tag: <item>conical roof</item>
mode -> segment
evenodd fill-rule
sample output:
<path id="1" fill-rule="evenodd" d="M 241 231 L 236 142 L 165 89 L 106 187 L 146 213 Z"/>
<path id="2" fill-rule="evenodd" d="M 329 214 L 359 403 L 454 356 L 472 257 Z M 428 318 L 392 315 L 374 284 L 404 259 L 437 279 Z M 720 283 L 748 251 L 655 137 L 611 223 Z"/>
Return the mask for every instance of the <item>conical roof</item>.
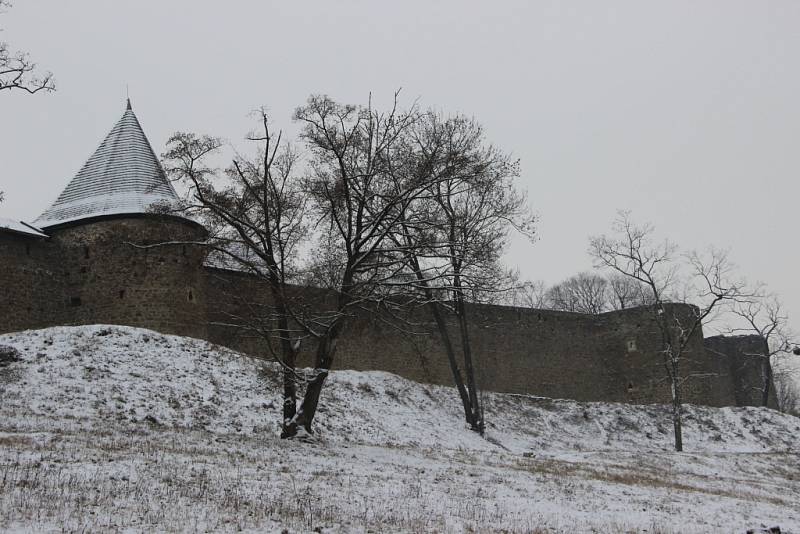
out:
<path id="1" fill-rule="evenodd" d="M 45 228 L 89 218 L 101 216 L 146 213 L 152 210 L 153 205 L 176 204 L 179 198 L 168 180 L 143 131 L 128 101 L 126 111 L 97 149 L 50 207 L 34 221 L 34 225 Z"/>

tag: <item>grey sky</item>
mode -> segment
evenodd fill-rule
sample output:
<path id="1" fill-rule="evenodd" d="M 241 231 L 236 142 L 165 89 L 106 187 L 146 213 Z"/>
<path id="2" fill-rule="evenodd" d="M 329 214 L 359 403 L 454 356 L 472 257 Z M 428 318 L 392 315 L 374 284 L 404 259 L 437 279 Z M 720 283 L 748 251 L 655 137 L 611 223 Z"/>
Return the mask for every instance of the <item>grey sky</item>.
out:
<path id="1" fill-rule="evenodd" d="M 382 103 L 400 86 L 407 103 L 419 96 L 421 105 L 474 115 L 484 124 L 492 141 L 521 158 L 525 186 L 541 219 L 539 241 L 533 246 L 517 242 L 507 258 L 529 278 L 554 282 L 592 266 L 586 253 L 588 236 L 608 229 L 618 207 L 632 209 L 636 219 L 653 221 L 659 233 L 684 247 L 727 246 L 747 278 L 764 281 L 783 296 L 797 326 L 800 315 L 800 285 L 796 278 L 800 252 L 797 236 L 800 148 L 800 1 L 541 2 L 379 1 L 293 2 L 171 0 L 130 2 L 99 0 L 17 0 L 11 10 L 0 18 L 1 38 L 31 53 L 41 66 L 55 72 L 59 91 L 50 95 L 0 95 L 0 190 L 7 191 L 0 216 L 32 220 L 52 202 L 124 111 L 125 87 L 129 83 L 133 106 L 157 154 L 173 130 L 191 130 L 239 140 L 251 126 L 248 111 L 266 104 L 278 125 L 291 129 L 290 114 L 313 91 L 350 103 L 363 103 L 371 90 Z"/>

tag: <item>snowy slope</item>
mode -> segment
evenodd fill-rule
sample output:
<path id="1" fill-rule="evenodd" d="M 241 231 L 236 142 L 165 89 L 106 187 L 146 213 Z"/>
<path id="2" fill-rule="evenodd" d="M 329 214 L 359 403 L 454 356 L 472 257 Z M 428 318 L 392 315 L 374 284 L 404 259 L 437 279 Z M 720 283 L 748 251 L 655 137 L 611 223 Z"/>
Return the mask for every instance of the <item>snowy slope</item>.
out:
<path id="1" fill-rule="evenodd" d="M 120 326 L 57 327 L 0 336 L 0 343 L 19 350 L 19 360 L 0 369 L 0 457 L 8 477 L 0 471 L 0 527 L 37 530 L 51 528 L 115 530 L 119 528 L 184 530 L 305 529 L 321 526 L 337 531 L 373 529 L 439 531 L 477 530 L 622 532 L 660 529 L 665 532 L 732 531 L 775 523 L 800 533 L 800 513 L 795 506 L 800 490 L 800 419 L 759 408 L 712 408 L 687 406 L 684 454 L 671 453 L 671 426 L 666 407 L 589 403 L 502 394 L 486 394 L 487 440 L 466 429 L 454 389 L 418 384 L 384 372 L 332 372 L 316 422 L 319 444 L 287 443 L 277 439 L 281 401 L 277 367 L 204 342 Z M 49 513 L 35 515 L 32 494 L 60 490 Z M 194 493 L 199 475 L 215 479 L 202 499 Z M 241 492 L 238 498 L 262 509 L 231 509 L 231 492 Z M 93 492 L 96 505 L 87 507 L 80 497 L 85 490 Z M 103 488 L 119 497 L 106 502 L 92 488 Z M 145 494 L 159 496 L 140 509 L 137 501 Z M 75 488 L 75 496 L 64 497 L 64 485 Z M 80 480 L 69 485 L 67 474 Z M 190 513 L 199 505 L 204 513 Z"/>

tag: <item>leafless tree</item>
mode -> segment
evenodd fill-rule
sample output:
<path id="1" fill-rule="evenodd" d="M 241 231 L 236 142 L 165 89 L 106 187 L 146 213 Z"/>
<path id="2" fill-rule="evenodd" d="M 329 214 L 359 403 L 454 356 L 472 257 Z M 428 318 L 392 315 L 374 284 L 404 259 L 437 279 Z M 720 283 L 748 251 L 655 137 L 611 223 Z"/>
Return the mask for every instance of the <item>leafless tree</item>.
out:
<path id="1" fill-rule="evenodd" d="M 597 314 L 613 310 L 620 310 L 650 304 L 646 286 L 631 278 L 613 272 L 605 277 L 597 274 L 584 272 L 573 276 L 551 287 L 547 287 L 542 281 L 532 282 L 519 282 L 517 277 L 511 276 L 512 287 L 501 302 L 508 305 L 539 309 L 547 309 L 592 314 Z"/>
<path id="2" fill-rule="evenodd" d="M 617 272 L 612 272 L 608 277 L 608 305 L 610 309 L 619 310 L 652 304 L 652 300 L 649 296 L 647 287 L 637 280 L 623 275 Z"/>
<path id="3" fill-rule="evenodd" d="M 402 213 L 400 223 L 390 235 L 397 248 L 403 252 L 414 281 L 436 323 L 463 406 L 466 420 L 472 429 L 482 434 L 485 428 L 469 327 L 467 302 L 494 301 L 511 287 L 509 275 L 500 264 L 500 257 L 506 245 L 509 232 L 514 229 L 529 237 L 533 237 L 535 218 L 529 211 L 525 195 L 519 192 L 514 183 L 519 174 L 518 162 L 486 142 L 483 128 L 473 119 L 462 116 L 446 117 L 430 111 L 415 123 L 403 170 L 425 183 L 428 190 Z M 448 328 L 447 316 L 452 316 L 457 323 L 459 358 Z"/>
<path id="4" fill-rule="evenodd" d="M 556 310 L 592 314 L 598 314 L 609 310 L 608 300 L 608 282 L 604 277 L 590 273 L 579 273 L 552 287 L 546 292 L 546 301 L 549 308 Z"/>
<path id="5" fill-rule="evenodd" d="M 200 217 L 209 233 L 208 240 L 199 244 L 209 248 L 216 261 L 251 275 L 268 286 L 269 300 L 259 295 L 248 302 L 248 315 L 236 318 L 236 327 L 246 329 L 264 339 L 269 357 L 282 365 L 284 398 L 282 437 L 295 436 L 294 422 L 299 376 L 296 369 L 299 344 L 308 334 L 301 326 L 305 324 L 304 308 L 288 283 L 297 276 L 295 262 L 298 251 L 307 234 L 307 202 L 301 190 L 296 170 L 298 155 L 288 143 L 284 143 L 280 132 L 273 133 L 266 111 L 258 111 L 259 130 L 246 137 L 257 146 L 253 157 L 235 154 L 224 174 L 207 166 L 206 161 L 216 155 L 222 146 L 220 139 L 188 133 L 176 133 L 169 139 L 166 153 L 162 156 L 168 175 L 189 185 L 189 194 L 184 211 Z"/>
<path id="6" fill-rule="evenodd" d="M 42 75 L 36 74 L 36 64 L 32 62 L 27 53 L 12 50 L 7 42 L 0 41 L 0 90 L 18 90 L 33 94 L 42 91 L 55 91 L 55 85 L 52 73 L 48 72 Z M 7 8 L 11 7 L 10 0 L 0 0 L 0 15 Z"/>
<path id="7" fill-rule="evenodd" d="M 520 281 L 518 273 L 512 273 L 510 278 L 511 284 L 511 288 L 506 294 L 502 303 L 508 305 L 518 307 L 536 309 L 545 309 L 548 307 L 547 302 L 547 292 L 548 288 L 544 282 L 540 280 L 534 281 Z"/>
<path id="8" fill-rule="evenodd" d="M 732 265 L 725 252 L 714 249 L 703 255 L 693 252 L 681 256 L 677 256 L 677 246 L 668 241 L 654 242 L 654 228 L 651 224 L 637 225 L 632 221 L 629 212 L 620 212 L 613 226 L 613 236 L 602 235 L 590 238 L 590 252 L 599 267 L 608 268 L 642 284 L 647 288 L 651 302 L 649 307 L 661 337 L 661 351 L 667 379 L 670 385 L 675 451 L 683 451 L 682 428 L 682 385 L 692 377 L 683 370 L 689 344 L 694 336 L 701 333 L 703 323 L 721 303 L 748 297 L 744 282 L 735 278 Z M 668 307 L 670 301 L 692 304 L 691 311 L 686 317 Z"/>
<path id="9" fill-rule="evenodd" d="M 520 217 L 525 199 L 507 185 L 516 174 L 517 164 L 492 147 L 485 147 L 481 128 L 474 122 L 461 118 L 447 120 L 398 107 L 396 94 L 394 105 L 387 113 L 374 109 L 371 103 L 363 107 L 340 104 L 324 96 L 313 96 L 295 112 L 309 156 L 303 180 L 295 179 L 296 154 L 271 133 L 266 114 L 261 111 L 262 132 L 248 138 L 259 146 L 255 159 L 237 155 L 223 176 L 203 163 L 222 147 L 218 139 L 187 134 L 175 134 L 164 157 L 169 175 L 189 182 L 191 193 L 186 209 L 201 214 L 211 234 L 206 244 L 219 254 L 268 283 L 271 292 L 269 320 L 247 325 L 266 338 L 272 356 L 284 366 L 284 421 L 282 434 L 286 437 L 310 435 L 322 388 L 333 364 L 338 343 L 350 317 L 359 309 L 379 305 L 389 310 L 418 302 L 413 293 L 421 291 L 439 319 L 442 337 L 449 337 L 443 314 L 451 311 L 457 320 L 465 362 L 467 403 L 476 430 L 483 430 L 469 340 L 466 303 L 496 289 L 498 261 L 510 223 L 527 232 L 533 220 Z M 290 280 L 295 279 L 329 290 L 324 312 L 314 316 L 291 298 Z M 298 407 L 295 362 L 300 340 L 310 339 L 314 347 L 313 367 Z M 319 239 L 304 269 L 292 269 L 292 259 L 300 241 L 310 232 Z M 455 354 L 450 344 L 449 358 Z"/>
<path id="10" fill-rule="evenodd" d="M 731 302 L 730 311 L 741 320 L 745 326 L 734 327 L 729 330 L 731 334 L 753 334 L 759 336 L 763 341 L 763 346 L 761 350 L 748 356 L 760 362 L 761 372 L 761 383 L 759 387 L 762 406 L 768 406 L 775 378 L 774 373 L 773 363 L 777 363 L 780 369 L 780 364 L 777 360 L 788 357 L 796 345 L 795 336 L 790 330 L 788 324 L 788 316 L 785 312 L 781 300 L 774 294 L 763 295 L 759 294 L 746 299 L 741 299 Z"/>
<path id="11" fill-rule="evenodd" d="M 778 376 L 776 382 L 776 395 L 778 407 L 781 412 L 786 413 L 800 417 L 800 388 L 795 380 L 788 373 L 783 375 Z"/>
<path id="12" fill-rule="evenodd" d="M 394 104 L 390 111 L 381 112 L 369 104 L 363 107 L 338 103 L 326 96 L 311 96 L 305 105 L 295 111 L 294 118 L 302 127 L 302 137 L 310 155 L 310 171 L 304 186 L 317 215 L 317 225 L 338 255 L 333 263 L 327 261 L 329 278 L 333 283 L 336 296 L 331 315 L 326 321 L 319 321 L 309 331 L 317 340 L 313 374 L 309 381 L 301 404 L 290 425 L 310 433 L 323 386 L 334 361 L 338 342 L 354 310 L 376 300 L 386 302 L 386 289 L 395 283 L 405 264 L 405 257 L 388 237 L 394 230 L 409 206 L 429 191 L 424 177 L 396 171 L 397 158 L 407 149 L 403 139 L 419 116 L 415 106 L 406 111 L 399 109 L 396 94 Z"/>

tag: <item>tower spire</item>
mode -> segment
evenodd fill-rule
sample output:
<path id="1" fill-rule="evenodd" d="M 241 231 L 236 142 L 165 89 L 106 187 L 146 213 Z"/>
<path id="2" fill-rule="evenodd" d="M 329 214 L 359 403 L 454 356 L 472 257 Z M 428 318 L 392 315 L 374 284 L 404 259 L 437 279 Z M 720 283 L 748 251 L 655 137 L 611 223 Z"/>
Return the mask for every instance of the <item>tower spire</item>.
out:
<path id="1" fill-rule="evenodd" d="M 128 98 L 126 111 L 100 145 L 54 202 L 36 221 L 39 226 L 49 227 L 89 218 L 102 216 L 149 213 L 155 204 L 172 205 L 178 201 L 177 194 L 167 178 L 134 113 Z"/>

